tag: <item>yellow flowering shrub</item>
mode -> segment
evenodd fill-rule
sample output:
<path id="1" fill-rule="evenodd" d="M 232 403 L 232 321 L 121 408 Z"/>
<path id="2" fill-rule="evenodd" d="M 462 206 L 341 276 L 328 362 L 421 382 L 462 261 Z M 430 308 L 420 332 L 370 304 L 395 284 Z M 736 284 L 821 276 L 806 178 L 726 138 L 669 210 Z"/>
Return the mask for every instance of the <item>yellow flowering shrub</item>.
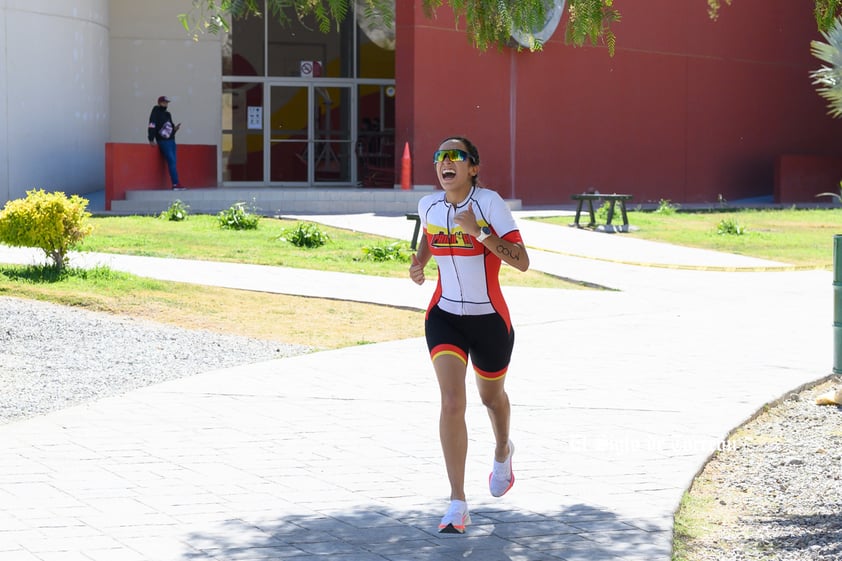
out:
<path id="1" fill-rule="evenodd" d="M 87 222 L 91 214 L 85 210 L 89 201 L 77 195 L 68 198 L 63 192 L 46 192 L 42 189 L 27 190 L 27 196 L 22 199 L 9 200 L 0 212 L 0 242 L 11 246 L 41 248 L 58 269 L 63 269 L 67 262 L 67 253 L 81 242 L 94 228 Z"/>

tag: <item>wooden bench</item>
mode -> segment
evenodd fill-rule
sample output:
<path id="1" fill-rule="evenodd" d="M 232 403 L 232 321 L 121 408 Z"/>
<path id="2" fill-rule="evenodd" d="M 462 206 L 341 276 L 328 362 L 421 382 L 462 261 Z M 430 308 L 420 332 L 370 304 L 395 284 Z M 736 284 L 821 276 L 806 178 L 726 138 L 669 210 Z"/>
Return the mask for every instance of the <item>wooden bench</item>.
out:
<path id="1" fill-rule="evenodd" d="M 587 202 L 590 220 L 587 227 L 593 228 L 597 227 L 593 202 L 603 200 L 609 203 L 606 226 L 608 230 L 613 231 L 617 229 L 612 226 L 615 209 L 615 204 L 619 203 L 621 213 L 623 221 L 623 231 L 628 231 L 629 225 L 626 206 L 626 202 L 632 198 L 632 195 L 624 194 L 581 193 L 572 195 L 571 198 L 578 202 L 574 223 L 570 225 L 579 228 L 583 227 L 580 222 L 581 213 L 584 203 Z"/>
<path id="2" fill-rule="evenodd" d="M 420 227 L 421 223 L 419 213 L 406 213 L 406 219 L 415 221 L 414 229 L 411 241 L 411 250 L 417 250 L 417 244 L 420 231 Z"/>

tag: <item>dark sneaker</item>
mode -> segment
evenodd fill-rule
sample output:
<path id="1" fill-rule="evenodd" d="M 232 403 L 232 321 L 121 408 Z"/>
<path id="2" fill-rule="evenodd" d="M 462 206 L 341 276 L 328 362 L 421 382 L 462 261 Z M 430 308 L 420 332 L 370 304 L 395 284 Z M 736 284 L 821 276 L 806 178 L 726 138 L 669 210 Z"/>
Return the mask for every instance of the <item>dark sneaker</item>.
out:
<path id="1" fill-rule="evenodd" d="M 449 509 L 442 519 L 439 525 L 439 533 L 449 533 L 464 534 L 466 527 L 471 521 L 467 505 L 465 501 L 457 500 L 452 500 Z"/>

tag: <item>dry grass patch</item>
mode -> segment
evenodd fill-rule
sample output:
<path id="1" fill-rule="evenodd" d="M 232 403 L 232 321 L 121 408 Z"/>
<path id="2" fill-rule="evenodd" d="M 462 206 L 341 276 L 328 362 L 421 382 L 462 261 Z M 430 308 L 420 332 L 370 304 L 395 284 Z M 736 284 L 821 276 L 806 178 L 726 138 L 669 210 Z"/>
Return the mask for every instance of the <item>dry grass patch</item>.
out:
<path id="1" fill-rule="evenodd" d="M 173 325 L 187 329 L 197 329 L 306 346 L 321 350 L 423 336 L 423 312 L 373 304 L 245 291 L 178 283 L 150 282 L 146 286 L 124 291 L 102 290 L 95 286 L 58 292 L 52 284 L 26 284 L 2 282 L 0 276 L 0 295 L 30 298 Z"/>

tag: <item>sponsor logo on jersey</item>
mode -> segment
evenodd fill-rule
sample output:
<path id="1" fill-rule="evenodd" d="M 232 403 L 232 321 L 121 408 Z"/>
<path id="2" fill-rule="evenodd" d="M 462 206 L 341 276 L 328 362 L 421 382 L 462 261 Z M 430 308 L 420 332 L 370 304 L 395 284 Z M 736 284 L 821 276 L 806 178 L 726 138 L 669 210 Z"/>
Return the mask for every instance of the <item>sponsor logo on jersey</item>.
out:
<path id="1" fill-rule="evenodd" d="M 459 228 L 449 231 L 444 227 L 428 225 L 427 230 L 431 237 L 431 243 L 432 247 L 441 248 L 470 248 L 474 247 L 474 241 L 472 237 L 464 232 Z"/>

